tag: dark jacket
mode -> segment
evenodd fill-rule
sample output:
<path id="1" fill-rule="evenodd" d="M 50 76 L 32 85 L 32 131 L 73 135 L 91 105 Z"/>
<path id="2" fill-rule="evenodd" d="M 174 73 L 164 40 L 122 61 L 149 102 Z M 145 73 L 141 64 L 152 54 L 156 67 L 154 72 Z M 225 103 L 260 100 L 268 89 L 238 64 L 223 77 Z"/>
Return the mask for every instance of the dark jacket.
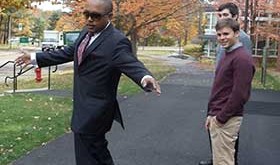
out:
<path id="1" fill-rule="evenodd" d="M 123 125 L 118 103 L 116 98 L 117 92 L 117 88 L 121 74 L 124 73 L 140 86 L 142 77 L 151 74 L 140 61 L 138 61 L 132 53 L 131 43 L 121 32 L 114 28 L 111 23 L 86 50 L 83 56 L 83 60 L 80 65 L 78 65 L 77 58 L 77 50 L 80 43 L 87 33 L 87 29 L 84 29 L 80 34 L 74 45 L 67 47 L 63 50 L 56 51 L 47 53 L 48 52 L 36 53 L 37 64 L 41 67 L 60 64 L 74 60 L 74 84 L 73 101 L 74 99 L 72 122 L 72 130 L 77 133 L 104 133 L 110 129 L 114 118 Z M 101 125 L 108 125 L 109 127 L 104 130 Z"/>

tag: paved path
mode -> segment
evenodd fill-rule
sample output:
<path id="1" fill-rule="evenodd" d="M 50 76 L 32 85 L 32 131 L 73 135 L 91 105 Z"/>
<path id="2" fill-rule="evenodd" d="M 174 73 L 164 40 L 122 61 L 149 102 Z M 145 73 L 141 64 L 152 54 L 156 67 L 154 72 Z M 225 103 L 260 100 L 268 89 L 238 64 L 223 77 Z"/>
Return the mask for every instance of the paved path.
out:
<path id="1" fill-rule="evenodd" d="M 141 93 L 127 99 L 121 101 L 120 105 L 122 110 L 126 129 L 122 130 L 119 124 L 114 124 L 112 130 L 107 136 L 109 140 L 109 147 L 111 151 L 116 165 L 197 165 L 198 161 L 209 157 L 210 153 L 207 135 L 203 127 L 206 112 L 205 112 L 211 84 L 213 76 L 212 72 L 203 71 L 197 68 L 195 64 L 187 60 L 182 60 L 174 58 L 166 60 L 177 67 L 177 72 L 169 76 L 166 80 L 161 83 L 162 91 L 162 95 L 158 97 L 152 94 Z M 280 156 L 280 93 L 271 91 L 253 90 L 251 101 L 248 103 L 244 122 L 242 126 L 240 137 L 240 165 L 278 165 L 280 161 L 279 154 Z M 13 165 L 74 165 L 73 140 L 72 134 L 67 134 L 49 143 L 45 146 L 35 149 L 27 155 L 14 162 Z"/>

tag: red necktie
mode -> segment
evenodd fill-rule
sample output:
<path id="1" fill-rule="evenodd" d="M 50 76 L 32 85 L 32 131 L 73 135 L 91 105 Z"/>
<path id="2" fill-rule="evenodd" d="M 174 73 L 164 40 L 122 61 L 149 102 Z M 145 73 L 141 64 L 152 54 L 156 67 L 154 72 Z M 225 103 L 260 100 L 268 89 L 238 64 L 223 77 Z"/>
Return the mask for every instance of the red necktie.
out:
<path id="1" fill-rule="evenodd" d="M 79 66 L 82 61 L 83 54 L 87 46 L 88 45 L 91 38 L 91 34 L 89 32 L 82 41 L 79 46 L 78 49 L 77 56 L 78 54 L 78 62 Z"/>

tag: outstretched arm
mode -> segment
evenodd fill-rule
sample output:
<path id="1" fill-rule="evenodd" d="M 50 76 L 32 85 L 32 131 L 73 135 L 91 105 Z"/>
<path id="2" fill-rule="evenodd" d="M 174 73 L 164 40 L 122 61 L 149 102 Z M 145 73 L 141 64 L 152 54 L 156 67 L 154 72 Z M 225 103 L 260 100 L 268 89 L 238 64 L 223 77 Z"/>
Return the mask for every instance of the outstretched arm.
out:
<path id="1" fill-rule="evenodd" d="M 117 69 L 122 73 L 123 73 L 129 77 L 146 91 L 149 92 L 155 92 L 159 95 L 161 92 L 160 87 L 158 83 L 147 68 L 145 67 L 143 63 L 138 60 L 132 53 L 131 47 L 130 43 L 128 39 L 124 39 L 120 41 L 115 49 L 115 52 L 112 59 L 113 66 Z"/>
<path id="2" fill-rule="evenodd" d="M 31 64 L 31 57 L 30 53 L 26 52 L 28 51 L 20 50 L 21 54 L 20 56 L 15 59 L 16 66 L 17 65 L 24 65 L 24 67 L 30 64 Z"/>

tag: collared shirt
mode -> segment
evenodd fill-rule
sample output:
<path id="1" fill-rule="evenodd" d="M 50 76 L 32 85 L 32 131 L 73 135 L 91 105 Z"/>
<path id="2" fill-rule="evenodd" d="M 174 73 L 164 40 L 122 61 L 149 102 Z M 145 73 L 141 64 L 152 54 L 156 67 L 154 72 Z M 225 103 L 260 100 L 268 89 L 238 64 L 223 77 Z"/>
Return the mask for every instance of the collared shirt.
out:
<path id="1" fill-rule="evenodd" d="M 228 53 L 238 48 L 239 47 L 243 46 L 244 45 L 240 42 L 235 43 L 233 46 L 232 46 L 227 49 L 225 49 L 225 52 Z"/>
<path id="2" fill-rule="evenodd" d="M 97 33 L 92 36 L 90 42 L 89 40 L 89 45 L 88 43 L 87 47 L 93 43 L 101 34 L 104 30 L 108 28 L 108 27 L 111 23 L 112 22 L 108 22 L 108 23 L 104 29 Z"/>

